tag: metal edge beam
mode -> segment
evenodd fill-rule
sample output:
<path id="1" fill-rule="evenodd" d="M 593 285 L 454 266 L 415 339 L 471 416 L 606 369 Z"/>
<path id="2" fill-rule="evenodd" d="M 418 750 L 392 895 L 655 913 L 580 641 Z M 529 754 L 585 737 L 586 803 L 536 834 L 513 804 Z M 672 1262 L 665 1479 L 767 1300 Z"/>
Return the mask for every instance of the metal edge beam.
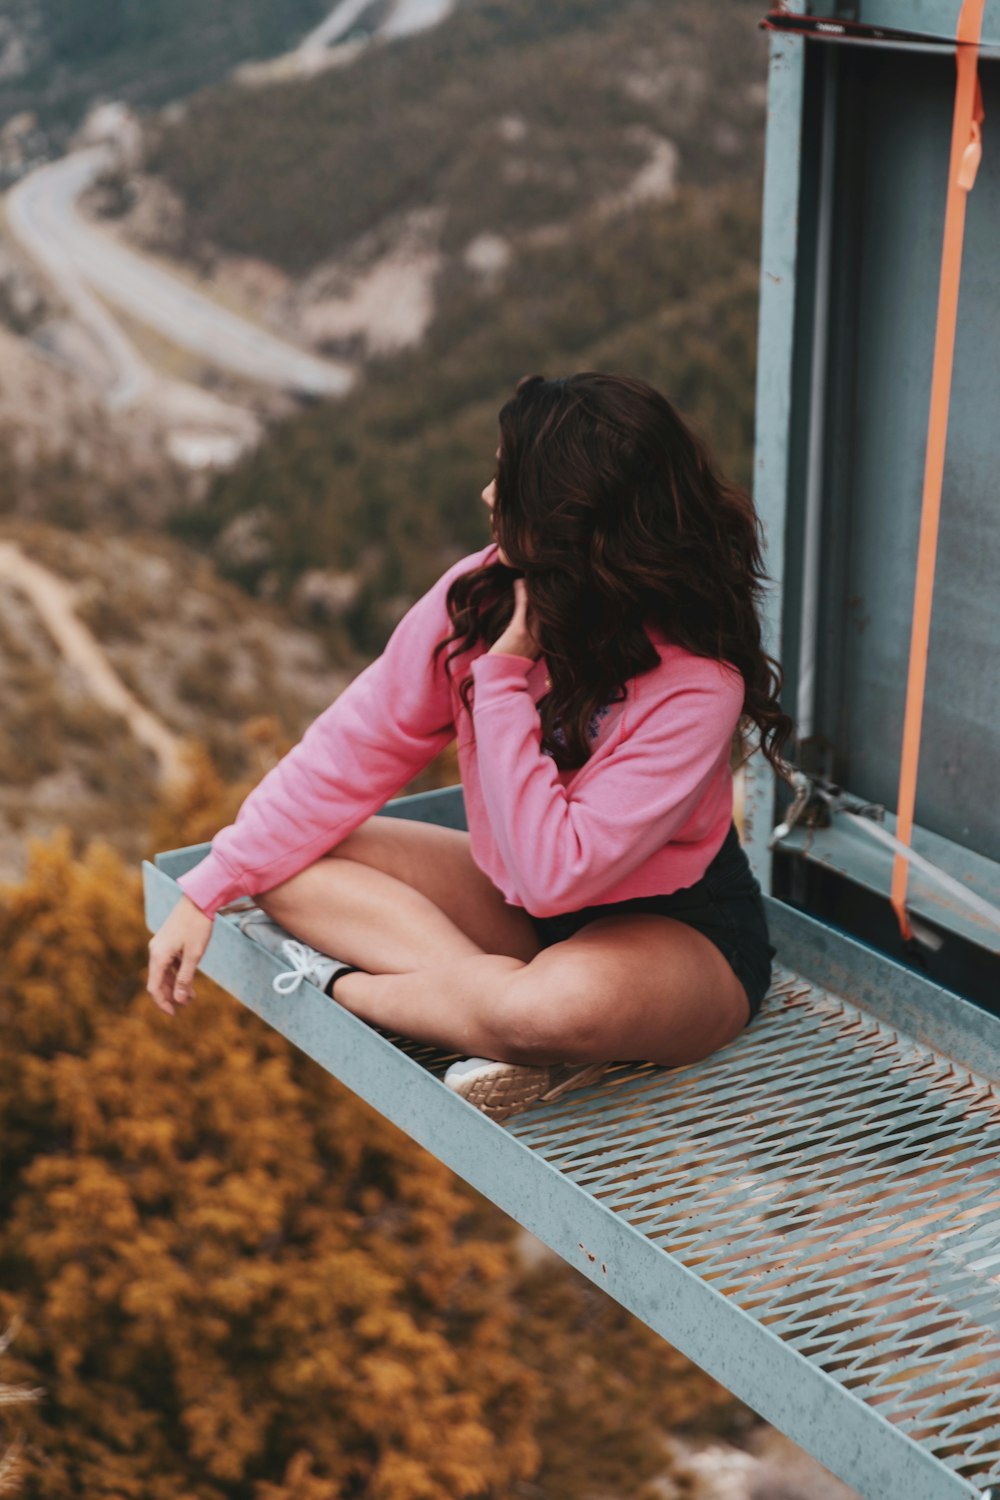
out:
<path id="1" fill-rule="evenodd" d="M 463 790 L 461 783 L 424 792 L 393 798 L 381 807 L 375 815 L 408 818 L 467 831 L 467 825 Z"/>
<path id="2" fill-rule="evenodd" d="M 784 34 L 802 36 L 809 42 L 857 47 L 875 47 L 899 52 L 944 53 L 954 56 L 956 48 L 955 32 L 957 7 L 955 12 L 942 15 L 937 29 L 910 30 L 898 27 L 886 20 L 877 24 L 869 20 L 849 19 L 845 17 L 811 16 L 802 26 L 789 17 L 788 11 L 771 11 L 761 23 L 766 29 Z M 984 40 L 976 45 L 979 57 L 996 55 L 997 45 L 984 29 Z M 890 0 L 890 4 L 896 8 L 892 20 L 897 20 L 899 0 Z"/>
<path id="3" fill-rule="evenodd" d="M 781 964 L 881 1020 L 909 1041 L 925 1046 L 978 1076 L 986 1084 L 1000 1085 L 1000 1021 L 987 1011 L 842 930 L 765 894 L 763 898 L 769 926 Z"/>
<path id="4" fill-rule="evenodd" d="M 950 41 L 952 52 L 962 0 L 859 0 L 857 20 L 864 25 L 890 27 L 926 36 L 930 40 Z M 1000 45 L 1000 5 L 997 0 L 986 0 L 981 39 L 986 46 Z M 817 6 L 810 4 L 810 11 L 816 10 Z M 824 4 L 821 8 L 826 11 L 829 7 Z"/>
<path id="5" fill-rule="evenodd" d="M 761 608 L 763 649 L 780 661 L 782 654 L 782 609 L 786 566 L 785 539 L 791 410 L 798 219 L 802 139 L 804 39 L 770 32 L 767 115 L 765 143 L 757 361 L 753 499 L 765 531 L 765 562 L 770 580 Z M 774 822 L 775 776 L 768 762 L 758 748 L 744 766 L 744 844 L 754 873 L 765 893 L 772 890 L 772 868 L 768 841 Z M 804 14 L 806 0 L 787 0 L 788 11 Z"/>
<path id="6" fill-rule="evenodd" d="M 776 851 L 796 856 L 850 880 L 881 899 L 889 901 L 894 851 L 835 814 L 830 827 L 795 826 L 776 844 Z M 957 895 L 938 885 L 916 865 L 912 866 L 906 904 L 915 914 L 993 955 L 1000 955 L 1000 930 L 971 906 L 963 908 Z M 970 893 L 995 905 L 1000 903 L 1000 864 L 914 824 L 911 841 L 911 849 L 957 881 L 967 881 Z M 881 827 L 890 834 L 896 834 L 896 815 L 886 810 Z"/>
<path id="7" fill-rule="evenodd" d="M 568 1178 L 514 1136 L 453 1093 L 384 1036 L 306 982 L 291 1004 L 261 983 L 280 967 L 276 958 L 253 946 L 229 921 L 216 922 L 200 968 L 269 1025 L 518 1222 L 767 1420 L 871 1500 L 979 1500 L 979 1493 L 862 1400 Z M 147 926 L 155 931 L 178 900 L 179 886 L 146 860 L 142 864 Z"/>

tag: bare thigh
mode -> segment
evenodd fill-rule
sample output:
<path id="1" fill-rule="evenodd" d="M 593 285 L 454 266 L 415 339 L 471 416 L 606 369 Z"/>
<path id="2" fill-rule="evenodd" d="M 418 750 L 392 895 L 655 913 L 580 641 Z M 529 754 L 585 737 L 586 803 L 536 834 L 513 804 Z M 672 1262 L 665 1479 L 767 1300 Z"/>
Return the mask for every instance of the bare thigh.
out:
<path id="1" fill-rule="evenodd" d="M 676 919 L 661 914 L 633 913 L 600 917 L 566 939 L 547 948 L 514 977 L 516 1016 L 541 1052 L 570 1060 L 647 1060 L 664 1066 L 698 1061 L 734 1039 L 751 1020 L 747 993 L 723 954 L 704 934 Z"/>
<path id="2" fill-rule="evenodd" d="M 326 858 L 347 858 L 378 869 L 401 880 L 428 898 L 463 932 L 486 953 L 509 955 L 529 962 L 542 949 L 534 924 L 524 908 L 512 907 L 472 858 L 468 832 L 409 819 L 373 815 L 331 850 Z"/>

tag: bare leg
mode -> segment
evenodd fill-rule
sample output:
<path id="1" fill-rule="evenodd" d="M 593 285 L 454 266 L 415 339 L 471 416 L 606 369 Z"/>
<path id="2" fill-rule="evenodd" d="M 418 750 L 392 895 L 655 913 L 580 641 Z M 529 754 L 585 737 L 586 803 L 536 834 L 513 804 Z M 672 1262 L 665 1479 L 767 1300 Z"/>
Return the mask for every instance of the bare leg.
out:
<path id="1" fill-rule="evenodd" d="M 483 950 L 424 894 L 385 871 L 344 858 L 323 858 L 283 884 L 256 897 L 258 904 L 293 934 L 323 952 L 376 973 L 397 974 L 448 963 L 462 957 L 482 954 Z"/>
<path id="2" fill-rule="evenodd" d="M 513 974 L 528 967 L 523 960 L 510 955 L 486 953 L 421 892 L 384 871 L 344 857 L 322 859 L 279 887 L 257 896 L 258 903 L 291 932 L 314 947 L 372 972 L 342 975 L 335 983 L 335 998 L 359 1017 L 400 1035 L 473 1054 L 515 1060 L 502 1032 L 505 1013 L 501 1000 Z"/>
<path id="3" fill-rule="evenodd" d="M 457 948 L 416 971 L 345 973 L 333 985 L 335 1000 L 363 1020 L 396 1034 L 466 1055 L 524 1064 L 643 1059 L 670 1066 L 699 1060 L 734 1039 L 749 1019 L 746 993 L 722 954 L 703 934 L 666 916 L 605 917 L 526 962 L 508 955 L 483 953 L 470 944 L 464 955 Z"/>
<path id="4" fill-rule="evenodd" d="M 508 905 L 470 860 L 467 834 L 373 817 L 323 860 L 256 899 L 276 920 L 310 944 L 366 971 L 341 975 L 334 985 L 337 1002 L 373 1025 L 451 1050 L 518 1063 L 645 1059 L 669 1066 L 700 1059 L 732 1039 L 747 1024 L 749 1009 L 746 994 L 723 955 L 706 936 L 668 917 L 627 915 L 601 918 L 567 940 L 543 950 L 527 914 Z"/>
<path id="5" fill-rule="evenodd" d="M 334 999 L 357 1016 L 394 1033 L 466 1055 L 482 1056 L 505 1061 L 529 1061 L 528 1053 L 510 1037 L 507 1001 L 518 975 L 527 971 L 529 965 L 505 955 L 479 954 L 408 974 L 346 973 L 334 981 Z M 542 1060 L 532 1052 L 531 1062 Z M 558 1061 L 555 1053 L 545 1061 Z"/>
<path id="6" fill-rule="evenodd" d="M 700 1060 L 732 1041 L 751 1019 L 747 993 L 722 953 L 704 934 L 670 917 L 648 914 L 617 914 L 598 919 L 567 939 L 542 951 L 528 964 L 495 954 L 461 958 L 444 968 L 400 975 L 343 974 L 334 985 L 337 1001 L 369 1022 L 442 1046 L 505 1062 L 534 1064 L 645 1059 L 668 1067 Z"/>

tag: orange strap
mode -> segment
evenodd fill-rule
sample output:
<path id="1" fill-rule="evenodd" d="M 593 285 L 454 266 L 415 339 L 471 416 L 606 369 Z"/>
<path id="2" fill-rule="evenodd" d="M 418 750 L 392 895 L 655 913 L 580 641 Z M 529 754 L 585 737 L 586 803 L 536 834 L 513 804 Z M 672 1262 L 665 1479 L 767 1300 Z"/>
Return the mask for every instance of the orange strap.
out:
<path id="1" fill-rule="evenodd" d="M 937 543 L 967 196 L 973 185 L 982 152 L 981 124 L 984 114 L 977 64 L 985 0 L 963 0 L 956 33 L 956 88 L 945 219 L 927 445 L 897 808 L 896 838 L 909 847 L 911 843 Z M 913 937 L 905 906 L 909 861 L 906 855 L 897 851 L 893 864 L 891 900 L 905 942 Z"/>

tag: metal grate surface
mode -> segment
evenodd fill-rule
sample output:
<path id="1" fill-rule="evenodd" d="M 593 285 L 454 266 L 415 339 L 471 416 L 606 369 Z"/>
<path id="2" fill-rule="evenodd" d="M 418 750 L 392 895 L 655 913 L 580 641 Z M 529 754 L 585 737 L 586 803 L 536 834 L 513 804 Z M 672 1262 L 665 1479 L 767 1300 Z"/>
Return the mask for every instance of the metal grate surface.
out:
<path id="1" fill-rule="evenodd" d="M 512 1119 L 503 1127 L 591 1195 L 912 1438 L 962 1478 L 984 1488 L 1000 1477 L 1000 1089 L 776 963 L 773 984 L 758 1018 L 734 1045 L 699 1063 L 671 1069 L 623 1063 L 597 1084 Z M 400 1048 L 440 1077 L 451 1058 L 418 1043 L 394 1037 Z"/>
<path id="2" fill-rule="evenodd" d="M 869 1500 L 1000 1500 L 1000 1056 L 998 1018 L 792 907 L 765 897 L 770 928 L 781 958 L 760 1015 L 733 1043 L 698 1063 L 672 1068 L 623 1062 L 597 1083 L 497 1125 L 438 1083 L 453 1055 L 368 1025 L 306 983 L 291 1003 L 271 988 L 280 961 L 220 917 L 200 967 L 265 1021 L 816 1457 Z M 176 876 L 202 858 L 208 846 L 190 846 L 144 864 L 147 923 L 155 931 L 177 901 Z"/>

